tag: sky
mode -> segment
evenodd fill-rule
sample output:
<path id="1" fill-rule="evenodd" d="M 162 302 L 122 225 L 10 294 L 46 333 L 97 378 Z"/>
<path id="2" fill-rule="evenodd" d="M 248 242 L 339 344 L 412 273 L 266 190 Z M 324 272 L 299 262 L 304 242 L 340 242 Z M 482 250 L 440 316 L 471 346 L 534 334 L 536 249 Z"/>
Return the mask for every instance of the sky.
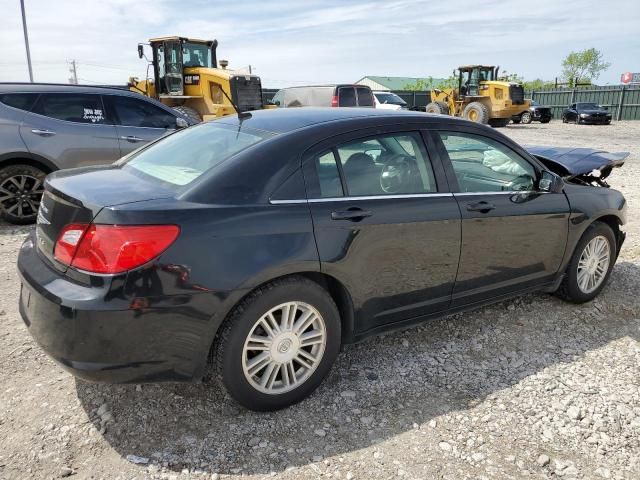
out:
<path id="1" fill-rule="evenodd" d="M 147 63 L 137 57 L 137 44 L 153 37 L 173 35 L 218 40 L 218 59 L 228 59 L 232 69 L 252 65 L 253 72 L 261 77 L 263 87 L 273 88 L 306 84 L 353 82 L 367 75 L 444 78 L 458 65 L 477 63 L 498 65 L 509 73 L 516 73 L 528 80 L 539 78 L 551 80 L 560 75 L 562 60 L 569 52 L 593 47 L 601 50 L 611 67 L 597 80 L 597 84 L 619 84 L 622 72 L 640 72 L 640 0 L 540 0 L 525 2 L 517 0 L 469 0 L 441 1 L 403 0 L 378 1 L 372 0 L 297 0 L 176 1 L 172 0 L 25 0 L 30 47 L 35 81 L 67 83 L 70 75 L 68 62 L 76 59 L 79 83 L 125 84 L 129 76 L 145 77 Z M 19 0 L 0 0 L 0 81 L 29 81 Z"/>

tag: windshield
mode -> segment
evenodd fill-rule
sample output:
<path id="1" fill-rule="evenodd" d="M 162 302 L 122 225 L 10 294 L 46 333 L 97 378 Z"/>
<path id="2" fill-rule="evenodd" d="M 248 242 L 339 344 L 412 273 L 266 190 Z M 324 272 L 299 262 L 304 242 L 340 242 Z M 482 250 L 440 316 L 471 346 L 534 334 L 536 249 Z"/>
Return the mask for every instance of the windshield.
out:
<path id="1" fill-rule="evenodd" d="M 375 93 L 377 100 L 382 104 L 405 105 L 407 104 L 402 98 L 397 95 L 393 93 Z"/>
<path id="2" fill-rule="evenodd" d="M 184 67 L 200 67 L 215 68 L 212 64 L 211 51 L 210 47 L 205 44 L 187 42 L 183 44 L 183 63 Z"/>
<path id="3" fill-rule="evenodd" d="M 179 131 L 119 161 L 116 165 L 123 165 L 124 169 L 135 171 L 174 187 L 181 187 L 191 183 L 207 171 L 215 167 L 239 152 L 274 135 L 272 133 L 218 123 L 211 122 L 197 125 L 193 127 Z"/>
<path id="4" fill-rule="evenodd" d="M 597 110 L 603 108 L 597 104 L 593 103 L 579 103 L 578 106 L 579 109 L 584 110 L 589 110 L 593 109 Z"/>
<path id="5" fill-rule="evenodd" d="M 531 105 L 534 106 L 538 106 L 540 105 L 538 101 L 532 100 L 531 101 Z"/>

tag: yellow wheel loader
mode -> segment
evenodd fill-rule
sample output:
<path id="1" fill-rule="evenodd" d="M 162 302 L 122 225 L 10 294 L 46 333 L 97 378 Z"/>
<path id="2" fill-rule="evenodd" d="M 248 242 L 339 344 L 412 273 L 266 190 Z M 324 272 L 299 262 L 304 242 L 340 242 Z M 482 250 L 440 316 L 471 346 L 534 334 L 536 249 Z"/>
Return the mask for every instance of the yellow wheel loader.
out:
<path id="1" fill-rule="evenodd" d="M 431 101 L 424 110 L 429 113 L 444 114 L 462 117 L 468 120 L 497 127 L 507 126 L 513 116 L 518 116 L 529 110 L 530 102 L 524 99 L 524 90 L 521 84 L 498 80 L 498 67 L 479 65 L 471 65 L 458 67 L 458 84 L 457 88 L 431 90 Z"/>
<path id="2" fill-rule="evenodd" d="M 143 80 L 133 77 L 129 79 L 128 85 L 131 90 L 159 100 L 166 105 L 174 108 L 195 121 L 204 121 L 231 114 L 249 111 L 264 108 L 260 77 L 227 69 L 228 62 L 221 59 L 219 68 L 216 53 L 218 42 L 214 40 L 201 40 L 174 36 L 170 37 L 153 38 L 149 42 L 152 52 L 152 58 L 147 69 L 147 78 Z M 138 44 L 138 57 L 146 58 L 143 44 Z"/>

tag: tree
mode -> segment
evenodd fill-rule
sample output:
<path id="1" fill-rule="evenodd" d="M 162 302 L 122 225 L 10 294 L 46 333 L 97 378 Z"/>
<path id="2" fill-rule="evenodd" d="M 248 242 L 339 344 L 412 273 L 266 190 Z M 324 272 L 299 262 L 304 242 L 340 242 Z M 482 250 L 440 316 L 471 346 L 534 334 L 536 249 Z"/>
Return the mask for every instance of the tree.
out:
<path id="1" fill-rule="evenodd" d="M 446 79 L 434 79 L 431 75 L 425 79 L 417 79 L 416 82 L 410 84 L 406 84 L 403 88 L 404 91 L 429 91 L 435 88 L 442 90 L 448 88 L 453 88 L 457 87 L 457 77 L 451 76 Z"/>
<path id="2" fill-rule="evenodd" d="M 433 77 L 429 76 L 428 78 L 424 79 L 418 79 L 414 82 L 416 83 L 406 84 L 403 88 L 404 91 L 427 91 L 433 88 Z"/>
<path id="3" fill-rule="evenodd" d="M 563 75 L 571 87 L 575 86 L 579 82 L 591 81 L 599 77 L 601 73 L 607 70 L 612 64 L 604 61 L 602 52 L 594 48 L 590 48 L 576 52 L 571 51 L 563 61 L 562 65 L 563 71 Z"/>

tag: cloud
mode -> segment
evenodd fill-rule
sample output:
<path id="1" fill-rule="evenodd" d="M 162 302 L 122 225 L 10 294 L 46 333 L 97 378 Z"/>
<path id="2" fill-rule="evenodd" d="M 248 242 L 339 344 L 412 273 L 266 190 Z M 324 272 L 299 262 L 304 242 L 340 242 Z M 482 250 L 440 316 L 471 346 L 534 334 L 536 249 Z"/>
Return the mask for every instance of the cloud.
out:
<path id="1" fill-rule="evenodd" d="M 295 84 L 354 81 L 365 75 L 446 76 L 458 65 L 475 62 L 498 64 L 510 72 L 516 72 L 528 78 L 552 78 L 559 74 L 562 59 L 569 51 L 591 47 L 600 48 L 613 66 L 599 81 L 616 83 L 622 71 L 640 69 L 640 65 L 634 65 L 640 42 L 635 32 L 640 21 L 640 3 L 621 0 L 594 0 L 572 1 L 539 0 L 534 4 L 497 0 L 459 0 L 453 3 L 412 0 L 383 1 L 379 0 L 294 2 L 281 0 L 232 2 L 191 1 L 187 10 L 183 4 L 165 0 L 146 1 L 104 0 L 98 2 L 26 0 L 31 49 L 36 80 L 66 82 L 69 76 L 67 60 L 77 59 L 79 77 L 87 82 L 124 84 L 129 75 L 145 76 L 146 63 L 136 57 L 136 45 L 152 37 L 175 34 L 220 40 L 218 56 L 230 60 L 232 66 L 239 67 L 251 64 L 267 86 L 275 87 Z M 0 81 L 26 81 L 27 75 L 19 3 L 13 0 L 0 0 L 0 11 L 4 12 L 3 27 L 0 31 Z"/>

